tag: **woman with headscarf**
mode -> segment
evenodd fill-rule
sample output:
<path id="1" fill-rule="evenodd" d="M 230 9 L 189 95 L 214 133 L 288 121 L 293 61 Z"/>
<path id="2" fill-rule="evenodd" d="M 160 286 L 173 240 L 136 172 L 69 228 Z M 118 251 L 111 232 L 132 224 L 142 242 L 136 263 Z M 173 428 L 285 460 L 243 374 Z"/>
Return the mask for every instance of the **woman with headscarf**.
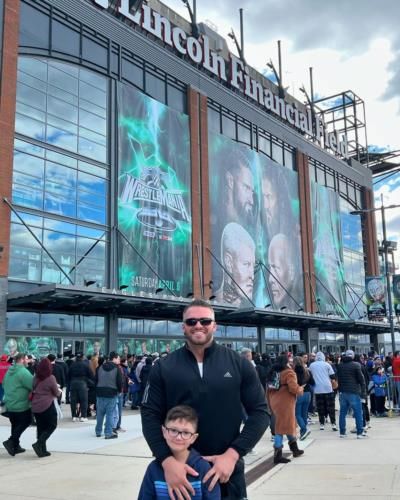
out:
<path id="1" fill-rule="evenodd" d="M 274 415 L 275 419 L 274 454 L 274 463 L 287 463 L 291 461 L 283 457 L 282 453 L 283 445 L 283 435 L 286 434 L 288 439 L 290 449 L 294 458 L 301 455 L 305 452 L 298 448 L 296 437 L 296 424 L 295 409 L 297 396 L 303 394 L 303 387 L 298 385 L 295 371 L 290 367 L 287 353 L 277 357 L 276 361 L 273 365 L 271 375 L 267 384 L 267 396 L 269 405 Z"/>
<path id="2" fill-rule="evenodd" d="M 32 401 L 32 411 L 36 419 L 37 431 L 37 440 L 32 446 L 38 457 L 44 457 L 52 455 L 47 451 L 46 442 L 57 427 L 57 411 L 55 405 L 55 399 L 61 394 L 61 390 L 57 384 L 55 377 L 52 374 L 52 367 L 49 359 L 44 358 L 39 362 L 33 382 Z"/>

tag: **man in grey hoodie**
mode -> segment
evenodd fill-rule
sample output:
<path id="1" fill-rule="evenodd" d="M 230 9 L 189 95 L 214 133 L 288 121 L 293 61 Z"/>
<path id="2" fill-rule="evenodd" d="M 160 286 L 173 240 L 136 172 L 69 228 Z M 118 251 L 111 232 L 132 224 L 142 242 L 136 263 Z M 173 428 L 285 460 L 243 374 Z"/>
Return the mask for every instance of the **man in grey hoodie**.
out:
<path id="1" fill-rule="evenodd" d="M 315 360 L 309 367 L 315 382 L 314 391 L 316 398 L 316 403 L 320 426 L 320 430 L 324 430 L 325 426 L 325 420 L 327 414 L 329 416 L 333 431 L 337 431 L 335 411 L 335 394 L 333 390 L 331 380 L 336 378 L 332 365 L 325 361 L 325 355 L 321 352 L 317 352 Z"/>
<path id="2" fill-rule="evenodd" d="M 122 392 L 122 375 L 117 363 L 119 356 L 116 352 L 111 352 L 109 356 L 109 360 L 103 363 L 98 369 L 96 373 L 96 426 L 95 431 L 97 437 L 101 437 L 103 424 L 105 417 L 105 422 L 104 429 L 105 439 L 111 439 L 119 437 L 116 433 L 113 433 L 113 415 L 114 409 L 118 401 L 118 394 Z"/>

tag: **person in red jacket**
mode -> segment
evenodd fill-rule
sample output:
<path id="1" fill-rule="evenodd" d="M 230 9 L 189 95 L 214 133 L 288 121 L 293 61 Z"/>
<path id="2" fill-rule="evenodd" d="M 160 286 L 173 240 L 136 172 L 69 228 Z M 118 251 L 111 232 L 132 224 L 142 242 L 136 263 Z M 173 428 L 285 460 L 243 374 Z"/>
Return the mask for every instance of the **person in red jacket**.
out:
<path id="1" fill-rule="evenodd" d="M 400 351 L 395 351 L 392 363 L 392 372 L 395 389 L 395 394 L 397 407 L 399 407 L 400 405 Z"/>
<path id="2" fill-rule="evenodd" d="M 3 382 L 4 377 L 10 366 L 10 364 L 8 361 L 8 357 L 6 354 L 2 354 L 0 358 L 0 406 L 3 406 L 3 399 L 4 395 Z"/>

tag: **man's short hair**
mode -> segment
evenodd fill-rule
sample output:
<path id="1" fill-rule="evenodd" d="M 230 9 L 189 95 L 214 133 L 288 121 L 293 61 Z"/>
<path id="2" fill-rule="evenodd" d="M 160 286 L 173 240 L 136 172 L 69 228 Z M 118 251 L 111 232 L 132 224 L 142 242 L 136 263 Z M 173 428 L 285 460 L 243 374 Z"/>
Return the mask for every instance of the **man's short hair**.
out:
<path id="1" fill-rule="evenodd" d="M 50 362 L 51 362 L 55 361 L 56 357 L 55 355 L 50 353 L 51 354 L 48 354 L 47 358 L 48 358 Z"/>
<path id="2" fill-rule="evenodd" d="M 115 359 L 119 357 L 119 354 L 115 351 L 111 351 L 109 355 L 109 359 L 111 362 L 114 358 Z"/>
<path id="3" fill-rule="evenodd" d="M 26 353 L 17 353 L 14 357 L 14 361 L 17 362 L 18 362 L 23 359 L 24 360 L 26 356 Z"/>
<path id="4" fill-rule="evenodd" d="M 203 307 L 207 308 L 214 313 L 213 307 L 206 301 L 202 299 L 195 299 L 191 302 L 185 307 L 183 311 L 183 316 L 187 311 L 187 310 L 191 308 L 192 307 Z"/>
<path id="5" fill-rule="evenodd" d="M 197 430 L 198 421 L 198 417 L 196 411 L 192 407 L 185 405 L 179 405 L 170 409 L 167 414 L 165 420 L 165 424 L 168 424 L 168 422 L 179 420 L 184 420 L 192 424 L 195 430 Z"/>
<path id="6" fill-rule="evenodd" d="M 233 253 L 236 255 L 240 254 L 241 248 L 244 246 L 251 249 L 251 251 L 255 252 L 255 244 L 253 239 L 246 229 L 241 225 L 235 222 L 230 222 L 224 227 L 221 238 L 221 257 L 223 260 L 226 252 Z"/>

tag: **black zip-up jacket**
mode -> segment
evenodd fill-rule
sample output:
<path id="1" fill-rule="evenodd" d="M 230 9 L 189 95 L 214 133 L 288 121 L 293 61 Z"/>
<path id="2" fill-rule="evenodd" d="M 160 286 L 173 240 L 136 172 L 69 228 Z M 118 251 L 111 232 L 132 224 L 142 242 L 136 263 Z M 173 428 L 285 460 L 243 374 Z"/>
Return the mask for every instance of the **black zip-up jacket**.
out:
<path id="1" fill-rule="evenodd" d="M 189 349 L 185 346 L 175 351 L 164 359 L 160 360 L 153 367 L 144 393 L 141 410 L 143 434 L 155 457 L 161 462 L 172 454 L 162 435 L 161 428 L 168 410 L 177 405 L 189 405 L 195 409 L 199 418 L 198 430 L 199 436 L 194 445 L 201 455 L 223 454 L 230 446 L 242 456 L 252 449 L 262 436 L 269 424 L 265 395 L 255 369 L 249 361 L 241 357 L 235 352 L 214 342 L 205 352 L 203 363 L 203 377 L 201 377 L 196 359 Z M 240 428 L 243 416 L 242 404 L 248 417 L 241 432 Z"/>
<path id="2" fill-rule="evenodd" d="M 337 371 L 339 388 L 339 392 L 357 394 L 364 399 L 366 396 L 366 387 L 364 377 L 361 369 L 361 365 L 357 362 L 353 361 L 353 359 L 348 357 L 344 357 L 342 362 L 338 364 Z"/>

